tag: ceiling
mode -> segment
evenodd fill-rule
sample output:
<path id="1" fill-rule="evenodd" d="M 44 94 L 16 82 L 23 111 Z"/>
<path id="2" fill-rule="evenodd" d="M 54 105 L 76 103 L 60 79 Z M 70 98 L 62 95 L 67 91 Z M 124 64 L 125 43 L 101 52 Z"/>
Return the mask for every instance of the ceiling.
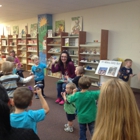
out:
<path id="1" fill-rule="evenodd" d="M 91 8 L 95 7 L 108 5 L 125 2 L 131 1 L 135 1 L 133 0 L 0 0 L 0 5 L 2 5 L 2 7 L 0 9 L 0 23 L 5 23 L 7 22 L 20 20 L 32 18 L 37 17 L 37 15 L 42 14 L 46 14 L 44 13 L 51 14 L 55 14 L 68 12 L 75 11 L 83 9 Z"/>

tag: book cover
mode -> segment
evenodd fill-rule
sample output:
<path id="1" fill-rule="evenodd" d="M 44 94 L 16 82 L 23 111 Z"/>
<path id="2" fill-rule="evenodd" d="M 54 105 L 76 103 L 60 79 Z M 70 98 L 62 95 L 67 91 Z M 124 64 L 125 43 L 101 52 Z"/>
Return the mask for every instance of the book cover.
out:
<path id="1" fill-rule="evenodd" d="M 60 21 L 55 21 L 55 32 L 56 36 L 59 36 L 61 33 L 62 32 L 66 31 L 65 30 L 65 21 L 63 20 L 58 20 Z"/>
<path id="2" fill-rule="evenodd" d="M 13 35 L 15 35 L 19 34 L 19 26 L 13 26 Z"/>
<path id="3" fill-rule="evenodd" d="M 52 34 L 52 30 L 48 30 L 48 37 L 52 37 L 53 35 Z"/>
<path id="4" fill-rule="evenodd" d="M 71 20 L 71 35 L 79 35 L 79 31 L 82 31 L 82 17 L 80 16 L 76 16 L 78 17 L 72 17 Z"/>
<path id="5" fill-rule="evenodd" d="M 35 24 L 31 24 L 30 29 L 30 34 L 32 38 L 36 38 L 37 36 L 37 23 L 33 23 Z"/>
<path id="6" fill-rule="evenodd" d="M 65 38 L 65 46 L 69 46 L 69 38 Z"/>

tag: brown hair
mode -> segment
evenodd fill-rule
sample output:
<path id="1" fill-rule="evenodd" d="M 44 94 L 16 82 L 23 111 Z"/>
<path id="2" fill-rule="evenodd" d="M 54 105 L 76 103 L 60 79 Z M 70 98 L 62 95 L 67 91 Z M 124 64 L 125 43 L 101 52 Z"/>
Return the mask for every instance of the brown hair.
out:
<path id="1" fill-rule="evenodd" d="M 14 56 L 12 57 L 15 57 L 15 52 L 16 51 L 12 50 L 8 53 L 13 53 Z"/>
<path id="2" fill-rule="evenodd" d="M 86 77 L 87 76 L 83 76 L 79 79 L 78 84 L 80 89 L 87 89 L 91 86 L 91 82 L 90 78 Z"/>
<path id="3" fill-rule="evenodd" d="M 15 106 L 20 109 L 26 109 L 30 104 L 32 100 L 33 94 L 33 92 L 29 89 L 25 87 L 21 87 L 17 88 L 14 92 L 14 94 L 13 98 Z"/>
<path id="4" fill-rule="evenodd" d="M 132 61 L 131 62 L 133 61 L 130 59 L 125 59 L 124 62 Z"/>
<path id="5" fill-rule="evenodd" d="M 14 67 L 14 64 L 13 63 L 8 61 L 4 61 L 2 64 L 1 69 L 3 73 L 3 74 L 7 74 L 12 72 Z"/>
<path id="6" fill-rule="evenodd" d="M 140 113 L 133 93 L 129 85 L 125 82 L 119 79 L 115 78 L 113 78 L 104 83 L 101 87 L 101 91 L 98 102 L 98 108 L 94 132 L 92 140 L 140 140 Z"/>
<path id="7" fill-rule="evenodd" d="M 82 66 L 78 66 L 76 67 L 79 73 L 80 74 L 84 74 L 85 70 L 84 72 L 84 67 Z"/>

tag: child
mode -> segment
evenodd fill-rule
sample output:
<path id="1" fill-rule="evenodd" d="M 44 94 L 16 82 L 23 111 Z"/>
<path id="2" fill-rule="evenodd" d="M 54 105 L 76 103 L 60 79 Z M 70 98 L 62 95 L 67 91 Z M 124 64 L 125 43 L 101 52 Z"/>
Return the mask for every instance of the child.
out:
<path id="1" fill-rule="evenodd" d="M 23 78 L 18 75 L 14 74 L 13 73 L 14 64 L 13 63 L 8 61 L 4 61 L 2 64 L 2 65 L 1 69 L 2 67 L 3 76 L 0 77 L 0 84 L 2 84 L 5 88 L 9 97 L 9 98 L 13 98 L 13 93 L 17 87 L 17 83 L 26 83 L 30 81 L 34 76 L 30 76 L 26 78 Z"/>
<path id="2" fill-rule="evenodd" d="M 134 74 L 133 74 L 131 66 L 132 66 L 132 60 L 130 59 L 125 59 L 124 63 L 125 61 L 125 66 L 120 69 L 119 74 L 119 78 L 126 82 L 130 81 L 129 80 L 129 77 L 132 77 L 136 75 Z"/>
<path id="3" fill-rule="evenodd" d="M 76 110 L 77 108 L 78 119 L 80 130 L 80 140 L 86 140 L 86 134 L 87 124 L 90 131 L 91 135 L 93 134 L 94 123 L 95 121 L 97 109 L 96 102 L 97 98 L 98 99 L 100 91 L 90 91 L 88 90 L 91 85 L 91 82 L 89 78 L 88 77 L 82 76 L 79 80 L 79 82 L 78 83 L 81 90 L 80 92 L 77 92 L 67 98 L 67 100 L 70 104 L 71 103 L 75 102 Z"/>
<path id="4" fill-rule="evenodd" d="M 34 55 L 34 57 L 33 55 L 31 59 L 35 65 L 32 66 L 31 70 L 32 72 L 30 73 L 35 75 L 35 84 L 42 84 L 42 86 L 40 87 L 42 91 L 42 95 L 45 99 L 46 97 L 44 93 L 44 88 L 45 84 L 44 77 L 44 68 L 46 68 L 46 65 L 40 62 L 39 61 L 39 57 L 36 55 Z M 38 95 L 36 94 L 35 93 L 35 98 L 38 99 Z"/>
<path id="5" fill-rule="evenodd" d="M 66 86 L 66 93 L 64 92 L 62 92 L 62 96 L 65 102 L 64 106 L 64 110 L 65 110 L 68 122 L 68 123 L 64 125 L 65 128 L 63 129 L 67 132 L 73 132 L 73 120 L 75 119 L 75 115 L 76 109 L 74 103 L 71 103 L 67 102 L 67 98 L 72 94 L 74 89 L 76 89 L 76 85 L 73 83 L 68 83 Z"/>
<path id="6" fill-rule="evenodd" d="M 10 56 L 9 55 L 6 59 L 6 61 L 13 62 L 14 63 L 14 57 Z M 14 66 L 13 70 L 13 74 L 16 74 L 17 72 L 16 66 Z M 14 64 L 14 65 L 15 65 L 16 64 Z"/>
<path id="7" fill-rule="evenodd" d="M 21 64 L 19 60 L 15 55 L 15 51 L 13 50 L 11 51 L 10 52 L 10 57 L 11 55 L 14 59 L 14 62 L 16 66 L 16 75 L 17 73 L 20 77 L 24 78 L 23 74 L 23 70 L 21 70 Z"/>
<path id="8" fill-rule="evenodd" d="M 47 103 L 43 97 L 41 93 L 41 89 L 36 89 L 36 93 L 37 93 L 41 103 L 42 107 L 42 109 L 36 110 L 35 111 L 31 110 L 26 111 L 29 105 L 30 107 L 32 103 L 33 93 L 29 88 L 24 87 L 20 87 L 16 89 L 14 93 L 13 102 L 15 106 L 15 112 L 10 114 L 10 119 L 12 127 L 21 128 L 29 128 L 33 129 L 36 134 L 37 132 L 37 123 L 45 119 L 45 115 L 49 112 L 49 108 Z"/>
<path id="9" fill-rule="evenodd" d="M 73 82 L 76 86 L 79 91 L 79 89 L 78 82 L 81 77 L 82 75 L 83 77 L 84 71 L 84 67 L 82 66 L 77 66 L 75 70 L 76 77 L 72 79 L 68 77 L 67 78 L 68 82 Z"/>

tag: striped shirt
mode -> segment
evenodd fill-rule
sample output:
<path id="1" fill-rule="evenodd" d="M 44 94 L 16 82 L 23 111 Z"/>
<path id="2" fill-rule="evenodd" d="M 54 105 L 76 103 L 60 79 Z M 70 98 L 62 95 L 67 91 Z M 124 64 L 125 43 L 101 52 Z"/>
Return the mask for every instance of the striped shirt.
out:
<path id="1" fill-rule="evenodd" d="M 5 87 L 6 90 L 9 97 L 12 98 L 13 97 L 13 93 L 17 87 L 17 83 L 25 83 L 29 82 L 32 78 L 32 76 L 26 77 L 28 78 L 23 78 L 18 75 L 14 74 L 6 74 L 8 75 L 4 75 L 0 77 L 0 84 Z"/>

